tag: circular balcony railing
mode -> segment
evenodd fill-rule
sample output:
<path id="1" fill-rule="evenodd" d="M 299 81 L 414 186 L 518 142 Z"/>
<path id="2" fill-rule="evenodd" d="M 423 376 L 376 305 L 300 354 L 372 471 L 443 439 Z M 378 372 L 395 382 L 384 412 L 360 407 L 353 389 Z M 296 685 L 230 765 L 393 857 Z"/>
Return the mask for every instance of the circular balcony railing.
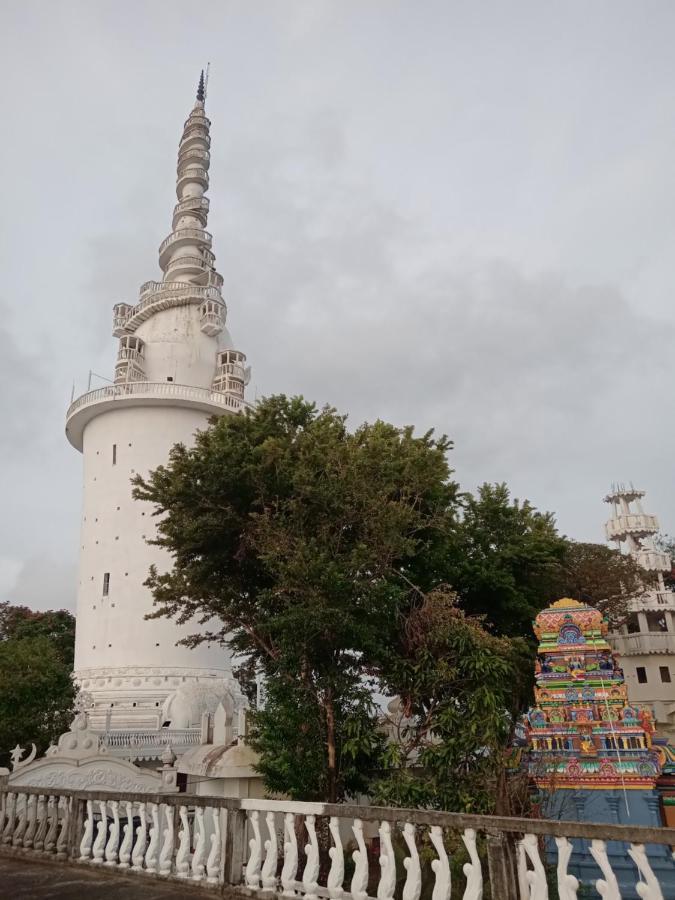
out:
<path id="1" fill-rule="evenodd" d="M 159 248 L 159 264 L 162 269 L 168 261 L 168 252 L 175 246 L 179 246 L 182 244 L 202 245 L 206 247 L 210 247 L 212 243 L 212 235 L 203 229 L 197 228 L 180 228 L 170 234 L 161 244 Z"/>
<path id="2" fill-rule="evenodd" d="M 614 517 L 607 522 L 606 527 L 606 532 L 608 540 L 622 540 L 629 535 L 636 537 L 645 537 L 651 534 L 658 532 L 659 528 L 658 520 L 656 516 L 645 514 L 628 514 Z"/>
<path id="3" fill-rule="evenodd" d="M 179 171 L 176 190 L 179 197 L 182 189 L 186 184 L 193 183 L 199 183 L 205 192 L 208 188 L 209 184 L 209 176 L 205 169 L 201 167 L 196 166 Z"/>
<path id="4" fill-rule="evenodd" d="M 68 409 L 66 417 L 66 434 L 71 444 L 77 449 L 82 450 L 84 429 L 86 424 L 102 412 L 114 407 L 139 406 L 177 406 L 197 408 L 213 415 L 240 412 L 252 406 L 238 397 L 211 389 L 166 382 L 133 381 L 121 384 L 108 385 L 88 392 L 75 399 Z"/>
<path id="5" fill-rule="evenodd" d="M 173 213 L 174 218 L 187 213 L 194 212 L 206 216 L 209 210 L 210 202 L 207 197 L 192 197 L 180 201 L 175 205 Z"/>

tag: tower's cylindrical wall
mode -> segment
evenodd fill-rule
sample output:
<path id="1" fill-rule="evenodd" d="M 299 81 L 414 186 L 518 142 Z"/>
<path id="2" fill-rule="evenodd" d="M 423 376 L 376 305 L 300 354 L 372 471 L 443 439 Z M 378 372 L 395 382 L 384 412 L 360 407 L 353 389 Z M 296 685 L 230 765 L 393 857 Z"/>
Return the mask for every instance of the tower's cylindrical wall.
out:
<path id="1" fill-rule="evenodd" d="M 165 684 L 167 695 L 179 676 L 180 681 L 230 676 L 230 658 L 225 648 L 203 644 L 193 649 L 175 645 L 183 636 L 201 630 L 197 622 L 181 626 L 166 618 L 146 620 L 145 615 L 154 609 L 151 592 L 144 585 L 151 563 L 164 572 L 173 565 L 170 557 L 163 549 L 146 544 L 156 528 L 152 505 L 132 499 L 131 479 L 135 473 L 145 474 L 167 460 L 170 447 L 178 441 L 190 445 L 197 430 L 207 427 L 208 415 L 202 411 L 172 406 L 112 408 L 93 418 L 85 427 L 83 453 L 84 483 L 80 549 L 75 670 L 83 688 L 96 702 L 93 713 L 100 704 L 111 710 L 113 724 L 122 715 L 124 722 L 117 725 L 131 727 L 136 720 L 145 728 L 162 702 Z M 105 703 L 97 703 L 97 688 L 105 693 Z M 128 679 L 141 666 L 136 678 Z"/>
<path id="2" fill-rule="evenodd" d="M 218 351 L 232 346 L 231 340 L 225 328 L 216 339 L 205 334 L 201 331 L 200 310 L 197 305 L 191 304 L 157 312 L 138 327 L 136 334 L 144 340 L 145 371 L 148 382 L 172 382 L 210 389 L 214 376 Z M 164 460 L 160 458 L 156 464 Z"/>

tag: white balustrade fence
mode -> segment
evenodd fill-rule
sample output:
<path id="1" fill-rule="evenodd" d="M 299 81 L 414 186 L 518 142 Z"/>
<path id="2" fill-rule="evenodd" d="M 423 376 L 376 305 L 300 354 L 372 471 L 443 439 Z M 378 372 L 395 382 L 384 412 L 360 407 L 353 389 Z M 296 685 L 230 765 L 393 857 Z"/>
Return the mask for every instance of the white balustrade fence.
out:
<path id="1" fill-rule="evenodd" d="M 112 731 L 101 734 L 101 744 L 115 755 L 120 755 L 130 758 L 146 757 L 156 759 L 167 746 L 178 749 L 199 745 L 201 741 L 201 728 L 189 728 L 185 729 Z"/>
<path id="2" fill-rule="evenodd" d="M 220 890 L 224 885 L 309 900 L 420 900 L 422 893 L 433 900 L 550 900 L 574 900 L 581 895 L 577 878 L 569 872 L 574 839 L 583 841 L 596 865 L 593 892 L 606 900 L 639 897 L 645 900 L 672 900 L 675 883 L 672 869 L 663 876 L 663 862 L 672 866 L 671 846 L 675 844 L 675 830 L 439 813 L 431 811 L 258 800 L 234 800 L 183 794 L 151 795 L 0 787 L 0 852 L 51 856 L 71 863 L 194 882 Z M 622 893 L 608 853 L 607 841 L 623 841 L 627 847 L 626 865 L 632 866 L 630 893 Z M 656 867 L 645 851 L 645 843 L 661 851 Z"/>
<path id="3" fill-rule="evenodd" d="M 67 413 L 67 421 L 80 408 L 92 404 L 110 400 L 123 400 L 131 396 L 167 397 L 178 400 L 182 399 L 228 407 L 235 410 L 243 409 L 249 405 L 240 399 L 213 390 L 175 383 L 159 382 L 137 382 L 121 385 L 111 385 L 89 391 L 76 399 L 69 407 Z"/>

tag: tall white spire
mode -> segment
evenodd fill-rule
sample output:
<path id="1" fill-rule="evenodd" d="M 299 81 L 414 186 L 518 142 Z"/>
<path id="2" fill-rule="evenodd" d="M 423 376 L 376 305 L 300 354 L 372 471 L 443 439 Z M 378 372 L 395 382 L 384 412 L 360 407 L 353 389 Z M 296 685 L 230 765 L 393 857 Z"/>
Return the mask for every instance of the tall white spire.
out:
<path id="1" fill-rule="evenodd" d="M 236 401 L 243 401 L 245 388 L 250 376 L 244 353 L 233 348 L 228 333 L 224 331 L 227 309 L 221 293 L 223 278 L 216 270 L 212 235 L 206 230 L 210 202 L 206 195 L 209 185 L 210 151 L 210 122 L 205 113 L 205 78 L 202 70 L 194 105 L 184 125 L 178 151 L 176 182 L 177 202 L 173 210 L 172 230 L 159 246 L 159 263 L 163 280 L 146 282 L 140 287 L 139 303 L 134 306 L 125 303 L 117 304 L 113 311 L 113 334 L 121 339 L 114 381 L 120 384 L 168 379 L 180 383 L 208 387 Z M 160 311 L 196 305 L 199 311 L 199 326 L 203 334 L 211 338 L 219 338 L 217 357 L 195 371 L 193 348 L 182 353 L 179 346 L 181 340 L 183 352 L 187 350 L 185 321 L 168 337 L 159 325 L 155 347 L 150 346 L 154 328 L 147 329 L 147 339 L 141 332 L 140 326 Z M 176 369 L 175 374 L 166 372 L 163 343 L 173 344 L 173 352 L 169 361 Z M 206 380 L 207 368 L 212 369 Z"/>
<path id="2" fill-rule="evenodd" d="M 176 193 L 178 202 L 174 208 L 171 233 L 161 244 L 159 250 L 159 263 L 165 282 L 188 282 L 201 285 L 213 285 L 219 289 L 224 279 L 215 271 L 215 257 L 212 250 L 212 235 L 205 230 L 208 221 L 209 201 L 205 194 L 209 186 L 210 148 L 210 121 L 204 113 L 205 100 L 204 76 L 201 72 L 195 105 L 185 123 L 178 151 Z"/>

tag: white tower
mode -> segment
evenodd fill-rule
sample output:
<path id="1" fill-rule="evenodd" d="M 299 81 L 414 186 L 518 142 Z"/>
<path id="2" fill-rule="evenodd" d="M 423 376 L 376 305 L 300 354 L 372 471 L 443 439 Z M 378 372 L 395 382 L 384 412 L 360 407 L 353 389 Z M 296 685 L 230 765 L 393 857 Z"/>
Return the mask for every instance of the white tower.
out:
<path id="1" fill-rule="evenodd" d="M 631 486 L 615 485 L 604 500 L 611 505 L 613 514 L 605 526 L 607 540 L 615 542 L 619 550 L 627 552 L 646 570 L 658 572 L 657 586 L 630 603 L 629 614 L 620 631 L 608 636 L 614 648 L 620 654 L 630 701 L 653 708 L 659 732 L 675 738 L 675 594 L 665 587 L 663 573 L 671 569 L 670 555 L 657 549 L 653 538 L 659 531 L 658 517 L 644 512 L 641 501 L 645 493 Z"/>
<path id="2" fill-rule="evenodd" d="M 143 583 L 153 562 L 161 572 L 172 567 L 169 555 L 146 542 L 155 534 L 151 506 L 132 499 L 130 480 L 136 472 L 144 475 L 167 460 L 169 450 L 177 441 L 189 444 L 212 415 L 235 414 L 242 410 L 248 374 L 244 354 L 234 349 L 225 325 L 226 307 L 221 295 L 222 277 L 215 269 L 211 234 L 205 230 L 208 214 L 210 123 L 204 113 L 204 81 L 202 72 L 195 104 L 186 122 L 179 147 L 177 171 L 177 203 L 173 211 L 172 230 L 158 248 L 162 280 L 143 283 L 137 305 L 119 303 L 113 309 L 113 335 L 120 339 L 113 384 L 80 395 L 68 408 L 66 434 L 71 444 L 83 453 L 84 479 L 77 604 L 75 674 L 88 703 L 91 725 L 99 731 L 118 732 L 110 746 L 157 744 L 161 754 L 161 740 L 152 740 L 152 731 L 171 729 L 174 750 L 195 741 L 203 712 L 212 711 L 221 699 L 230 710 L 242 703 L 225 648 L 203 644 L 194 649 L 176 645 L 178 640 L 200 628 L 196 622 L 181 626 L 168 619 L 144 619 L 153 609 L 152 596 Z M 137 732 L 124 738 L 119 732 Z"/>

